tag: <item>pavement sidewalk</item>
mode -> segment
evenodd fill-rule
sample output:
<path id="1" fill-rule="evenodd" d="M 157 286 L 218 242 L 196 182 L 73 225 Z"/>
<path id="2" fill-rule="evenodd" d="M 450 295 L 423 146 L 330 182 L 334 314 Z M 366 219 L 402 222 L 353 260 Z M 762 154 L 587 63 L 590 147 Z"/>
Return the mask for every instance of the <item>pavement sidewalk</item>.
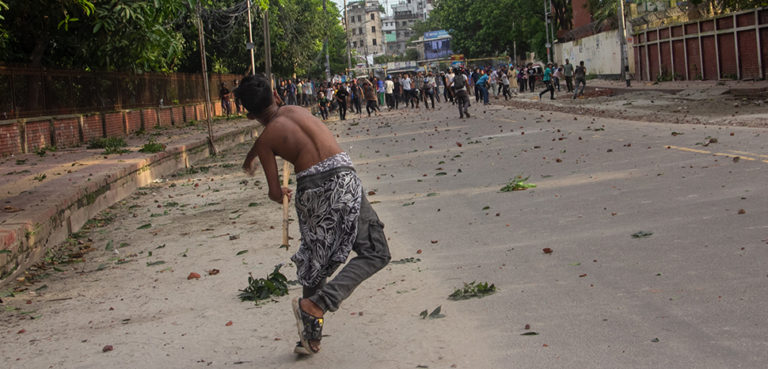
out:
<path id="1" fill-rule="evenodd" d="M 2 198 L 0 209 L 0 285 L 20 276 L 26 268 L 41 260 L 48 249 L 65 240 L 71 233 L 78 231 L 83 224 L 95 214 L 157 178 L 194 165 L 197 161 L 209 156 L 207 129 L 204 124 L 193 126 L 154 130 L 150 133 L 125 137 L 127 153 L 106 155 L 103 149 L 88 149 L 84 146 L 54 151 L 16 155 L 0 159 L 0 191 Z M 218 119 L 213 128 L 216 148 L 222 150 L 253 139 L 257 134 L 255 122 L 244 119 L 223 121 Z M 165 150 L 157 153 L 143 153 L 138 151 L 150 140 L 166 145 Z"/>
<path id="2" fill-rule="evenodd" d="M 768 81 L 764 80 L 760 81 L 672 81 L 663 82 L 637 81 L 631 81 L 631 87 L 626 87 L 625 81 L 613 80 L 594 79 L 587 81 L 587 88 L 607 88 L 619 92 L 642 91 L 654 91 L 674 93 L 690 89 L 720 89 L 735 95 L 763 94 L 763 96 L 768 96 Z M 560 85 L 564 85 L 564 80 L 562 80 Z"/>

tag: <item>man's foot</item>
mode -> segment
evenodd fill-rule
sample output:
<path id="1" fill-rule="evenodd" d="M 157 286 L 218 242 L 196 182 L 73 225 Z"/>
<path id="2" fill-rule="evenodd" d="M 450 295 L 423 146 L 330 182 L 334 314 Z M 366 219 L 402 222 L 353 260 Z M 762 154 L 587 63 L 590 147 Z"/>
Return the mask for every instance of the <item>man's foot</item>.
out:
<path id="1" fill-rule="evenodd" d="M 310 355 L 313 353 L 312 352 L 303 347 L 301 341 L 298 341 L 294 349 L 294 353 L 301 355 Z"/>
<path id="2" fill-rule="evenodd" d="M 309 353 L 317 353 L 320 349 L 320 343 L 322 336 L 322 328 L 324 323 L 322 310 L 310 300 L 306 299 L 293 299 L 292 304 L 293 311 L 297 322 L 297 326 L 302 347 Z"/>
<path id="3" fill-rule="evenodd" d="M 470 116 L 469 112 L 467 112 L 469 111 L 465 112 L 466 117 L 469 118 Z"/>

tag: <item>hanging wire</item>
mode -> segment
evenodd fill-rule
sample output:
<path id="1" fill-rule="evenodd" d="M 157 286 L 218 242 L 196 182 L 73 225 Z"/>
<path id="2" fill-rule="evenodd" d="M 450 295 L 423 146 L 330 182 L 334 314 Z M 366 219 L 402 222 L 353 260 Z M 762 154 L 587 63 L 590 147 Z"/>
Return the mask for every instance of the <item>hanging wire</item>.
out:
<path id="1" fill-rule="evenodd" d="M 222 40 L 230 38 L 237 28 L 238 23 L 243 22 L 243 18 L 247 13 L 249 0 L 244 0 L 228 8 L 222 9 L 214 9 L 202 8 L 200 15 L 203 21 L 205 31 L 207 36 L 217 40 Z"/>

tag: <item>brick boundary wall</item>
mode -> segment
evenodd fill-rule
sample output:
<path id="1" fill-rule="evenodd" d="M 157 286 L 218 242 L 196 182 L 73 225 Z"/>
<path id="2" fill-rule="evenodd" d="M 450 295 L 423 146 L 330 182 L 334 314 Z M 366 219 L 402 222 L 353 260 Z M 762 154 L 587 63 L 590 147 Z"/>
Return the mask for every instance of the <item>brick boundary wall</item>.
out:
<path id="1" fill-rule="evenodd" d="M 205 118 L 204 104 L 189 105 L 109 112 L 29 118 L 24 118 L 0 121 L 0 157 L 22 153 L 34 152 L 40 148 L 54 146 L 63 148 L 83 145 L 95 139 L 106 137 L 123 137 L 143 129 L 149 131 L 159 126 L 167 127 L 174 126 L 182 126 L 191 121 L 201 120 Z"/>
<path id="2" fill-rule="evenodd" d="M 0 124 L 0 153 L 20 153 L 22 150 L 22 145 L 21 134 L 18 122 L 12 122 L 8 124 Z"/>
<path id="3" fill-rule="evenodd" d="M 129 135 L 141 130 L 143 128 L 142 123 L 142 116 L 141 111 L 131 111 L 124 113 L 125 123 L 125 132 Z"/>
<path id="4" fill-rule="evenodd" d="M 173 125 L 172 113 L 172 109 L 170 108 L 159 108 L 161 109 L 157 109 L 158 125 L 159 126 L 164 127 L 168 127 Z"/>
<path id="5" fill-rule="evenodd" d="M 143 128 L 147 131 L 154 129 L 158 124 L 158 113 L 156 109 L 142 109 L 142 114 Z"/>
<path id="6" fill-rule="evenodd" d="M 40 120 L 28 122 L 25 124 L 24 135 L 26 143 L 26 148 L 27 152 L 34 152 L 41 148 L 52 146 L 52 138 L 51 119 L 46 119 L 44 120 Z"/>
<path id="7" fill-rule="evenodd" d="M 104 137 L 104 122 L 102 114 L 91 114 L 82 116 L 82 142 L 87 143 L 95 139 Z"/>
<path id="8" fill-rule="evenodd" d="M 653 29 L 643 30 L 634 34 L 635 65 L 636 69 L 635 78 L 641 80 L 671 79 L 676 80 L 765 79 L 768 74 L 768 7 L 722 15 L 709 19 L 705 19 L 679 24 L 673 24 Z"/>
<path id="9" fill-rule="evenodd" d="M 82 141 L 80 132 L 81 128 L 80 122 L 82 118 L 79 116 L 72 116 L 68 117 L 57 117 L 53 119 L 53 125 L 54 129 L 53 138 L 53 145 L 59 148 L 74 147 L 79 146 Z"/>

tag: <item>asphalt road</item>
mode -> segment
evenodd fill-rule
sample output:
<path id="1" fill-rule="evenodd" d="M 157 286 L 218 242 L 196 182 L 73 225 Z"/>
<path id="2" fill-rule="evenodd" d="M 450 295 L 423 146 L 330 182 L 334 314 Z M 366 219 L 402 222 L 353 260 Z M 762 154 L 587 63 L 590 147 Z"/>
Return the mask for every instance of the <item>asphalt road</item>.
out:
<path id="1" fill-rule="evenodd" d="M 396 249 L 413 256 L 422 248 L 423 266 L 445 291 L 472 281 L 488 281 L 498 286 L 498 293 L 489 297 L 447 304 L 454 313 L 446 318 L 466 321 L 474 332 L 456 331 L 452 340 L 465 341 L 469 366 L 495 368 L 763 368 L 768 361 L 768 314 L 764 306 L 768 296 L 768 154 L 766 147 L 768 130 L 636 122 L 514 110 L 498 106 L 472 106 L 470 119 L 459 120 L 453 108 L 443 104 L 441 110 L 397 112 L 340 127 L 341 140 L 357 165 L 367 189 L 377 192 L 373 199 Z M 519 175 L 538 187 L 523 191 L 503 192 L 499 190 Z M 642 231 L 653 235 L 637 238 L 631 236 Z"/>
<path id="2" fill-rule="evenodd" d="M 238 169 L 249 147 L 246 143 L 140 190 L 106 210 L 81 239 L 92 251 L 78 264 L 59 264 L 59 270 L 12 298 L 4 298 L 6 312 L 0 316 L 0 357 L 14 368 L 187 368 L 222 367 L 371 369 L 412 368 L 765 368 L 768 360 L 768 209 L 768 129 L 634 122 L 509 108 L 498 105 L 470 107 L 472 118 L 460 120 L 452 105 L 439 104 L 439 110 L 403 110 L 328 124 L 353 160 L 388 237 L 394 262 L 360 286 L 337 312 L 327 314 L 322 353 L 305 359 L 292 353 L 297 334 L 289 300 L 300 294 L 300 287 L 291 287 L 290 294 L 255 306 L 236 297 L 250 275 L 263 278 L 279 263 L 286 263 L 300 236 L 293 224 L 291 253 L 279 248 L 282 207 L 267 200 L 262 173 L 250 179 Z M 495 284 L 496 294 L 453 302 L 447 296 L 472 281 Z M 537 187 L 521 191 L 500 191 L 518 177 Z M 420 319 L 419 312 L 441 306 L 441 319 Z M 282 271 L 292 280 L 296 269 L 288 263 Z"/>

